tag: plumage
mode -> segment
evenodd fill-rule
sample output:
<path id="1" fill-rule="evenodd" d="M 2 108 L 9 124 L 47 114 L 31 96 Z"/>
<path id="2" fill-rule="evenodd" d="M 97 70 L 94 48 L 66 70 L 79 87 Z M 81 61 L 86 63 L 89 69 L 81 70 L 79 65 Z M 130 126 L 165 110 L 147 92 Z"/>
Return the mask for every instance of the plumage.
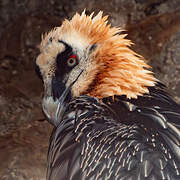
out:
<path id="1" fill-rule="evenodd" d="M 172 101 L 170 97 L 164 95 L 165 92 L 161 89 L 150 89 L 150 94 L 141 99 L 131 100 L 117 96 L 112 101 L 112 98 L 104 98 L 102 102 L 95 98 L 87 96 L 81 96 L 74 99 L 69 103 L 63 119 L 55 129 L 50 141 L 51 143 L 49 150 L 49 157 L 48 161 L 50 166 L 48 168 L 48 179 L 135 179 L 174 179 L 180 179 L 180 110 L 179 105 Z M 55 177 L 56 165 L 57 169 L 64 167 L 59 173 L 61 173 Z M 163 97 L 156 97 L 156 93 Z M 56 152 L 53 157 L 51 152 Z M 62 165 L 67 163 L 67 167 Z M 132 109 L 128 106 L 134 106 Z M 172 118 L 175 114 L 176 118 Z"/>
<path id="2" fill-rule="evenodd" d="M 102 11 L 93 18 L 93 13 L 88 17 L 84 11 L 81 15 L 77 14 L 70 20 L 65 20 L 60 27 L 58 27 L 53 30 L 43 38 L 40 48 L 41 52 L 36 61 L 38 68 L 38 75 L 43 78 L 44 87 L 43 110 L 49 121 L 55 126 L 50 139 L 48 157 L 47 180 L 93 180 L 97 179 L 146 180 L 158 180 L 163 179 L 172 180 L 176 180 L 180 179 L 180 107 L 168 94 L 164 85 L 159 82 L 153 75 L 143 58 L 128 47 L 132 44 L 130 40 L 125 39 L 126 35 L 122 33 L 122 29 L 107 25 L 107 16 L 102 17 Z"/>

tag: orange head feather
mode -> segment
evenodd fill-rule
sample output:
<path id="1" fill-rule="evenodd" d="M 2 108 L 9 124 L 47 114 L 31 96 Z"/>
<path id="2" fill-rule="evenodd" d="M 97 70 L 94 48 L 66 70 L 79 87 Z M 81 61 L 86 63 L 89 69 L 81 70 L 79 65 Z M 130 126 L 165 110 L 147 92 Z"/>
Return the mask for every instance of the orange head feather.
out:
<path id="1" fill-rule="evenodd" d="M 89 16 L 87 16 L 84 11 L 81 15 L 77 13 L 73 16 L 71 20 L 65 20 L 60 27 L 57 27 L 44 37 L 41 44 L 40 48 L 42 56 L 37 60 L 37 64 L 41 64 L 45 63 L 56 56 L 58 52 L 62 51 L 63 47 L 56 44 L 60 38 L 68 44 L 72 45 L 72 47 L 76 46 L 80 49 L 86 49 L 94 44 L 97 45 L 95 49 L 89 56 L 90 61 L 87 63 L 85 71 L 79 79 L 77 83 L 73 85 L 72 90 L 74 96 L 78 96 L 82 94 L 86 94 L 100 98 L 117 95 L 126 95 L 127 98 L 135 98 L 149 92 L 147 88 L 156 84 L 156 80 L 151 71 L 149 70 L 150 66 L 146 64 L 142 56 L 139 55 L 133 51 L 129 48 L 132 44 L 131 40 L 126 39 L 126 34 L 121 33 L 125 30 L 117 27 L 112 27 L 107 21 L 108 16 L 102 16 L 102 12 L 100 12 L 93 18 L 93 13 Z M 52 45 L 49 45 L 49 40 L 52 39 Z M 48 54 L 48 61 L 44 60 Z"/>

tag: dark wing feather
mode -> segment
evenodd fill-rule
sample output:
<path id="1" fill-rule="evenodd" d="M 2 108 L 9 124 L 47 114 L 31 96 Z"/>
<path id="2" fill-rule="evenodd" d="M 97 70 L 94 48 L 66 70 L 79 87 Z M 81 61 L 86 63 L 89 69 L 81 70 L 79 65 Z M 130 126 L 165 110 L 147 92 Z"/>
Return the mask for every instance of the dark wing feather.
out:
<path id="1" fill-rule="evenodd" d="M 55 180 L 84 179 L 88 180 L 93 179 L 116 179 L 149 180 L 170 179 L 176 180 L 180 179 L 180 117 L 179 106 L 159 87 L 150 90 L 150 94 L 135 100 L 128 100 L 122 97 L 115 97 L 115 101 L 110 98 L 103 99 L 103 103 L 92 97 L 82 96 L 72 101 L 69 105 L 62 122 L 59 125 L 54 131 L 50 140 L 50 144 L 48 156 L 48 168 L 47 179 Z"/>
<path id="2" fill-rule="evenodd" d="M 80 153 L 79 143 L 74 140 L 75 139 L 74 128 L 74 114 L 71 114 L 71 116 L 67 118 L 64 118 L 63 122 L 59 124 L 59 126 L 55 128 L 54 129 L 51 136 L 50 141 L 50 143 L 48 153 L 48 162 L 47 175 L 47 179 L 57 180 L 61 179 L 65 180 L 66 179 L 79 179 L 77 178 L 81 176 L 81 170 L 79 169 Z"/>

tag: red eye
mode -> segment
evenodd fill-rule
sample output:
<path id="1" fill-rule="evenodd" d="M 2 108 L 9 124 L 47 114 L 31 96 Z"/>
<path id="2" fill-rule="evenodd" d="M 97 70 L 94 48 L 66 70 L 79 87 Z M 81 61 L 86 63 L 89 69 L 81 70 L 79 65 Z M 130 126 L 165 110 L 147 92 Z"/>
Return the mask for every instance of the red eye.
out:
<path id="1" fill-rule="evenodd" d="M 72 67 L 76 65 L 77 63 L 77 59 L 76 55 L 72 54 L 74 55 L 71 55 L 67 61 L 67 65 L 70 67 Z"/>

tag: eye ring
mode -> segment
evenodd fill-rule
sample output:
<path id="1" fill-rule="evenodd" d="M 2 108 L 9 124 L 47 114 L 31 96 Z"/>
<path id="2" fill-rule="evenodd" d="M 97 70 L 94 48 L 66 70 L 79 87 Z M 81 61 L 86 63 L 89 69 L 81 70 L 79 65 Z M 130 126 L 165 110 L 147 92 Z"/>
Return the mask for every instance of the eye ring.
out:
<path id="1" fill-rule="evenodd" d="M 70 67 L 74 67 L 77 63 L 77 59 L 76 56 L 73 55 L 71 56 L 70 57 L 67 61 L 67 65 Z"/>

